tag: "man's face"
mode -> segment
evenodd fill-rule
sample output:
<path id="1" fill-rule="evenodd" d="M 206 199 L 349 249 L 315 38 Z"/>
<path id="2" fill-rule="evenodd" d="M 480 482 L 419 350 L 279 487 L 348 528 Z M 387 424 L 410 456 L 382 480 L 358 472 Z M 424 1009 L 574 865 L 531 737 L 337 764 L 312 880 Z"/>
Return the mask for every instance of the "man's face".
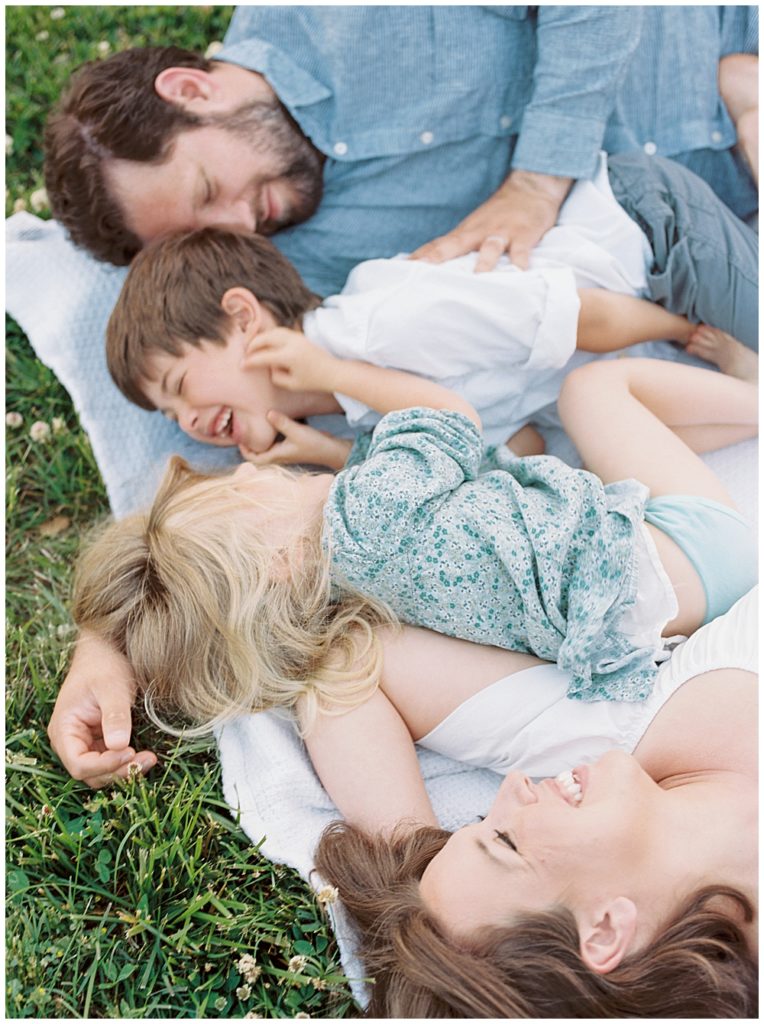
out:
<path id="1" fill-rule="evenodd" d="M 269 234 L 310 217 L 317 207 L 322 195 L 322 157 L 276 103 L 257 101 L 225 115 L 208 119 L 204 126 L 179 132 L 171 148 L 169 159 L 157 164 L 114 159 L 105 166 L 105 177 L 126 218 L 127 226 L 145 243 L 171 232 L 209 226 L 218 226 Z"/>

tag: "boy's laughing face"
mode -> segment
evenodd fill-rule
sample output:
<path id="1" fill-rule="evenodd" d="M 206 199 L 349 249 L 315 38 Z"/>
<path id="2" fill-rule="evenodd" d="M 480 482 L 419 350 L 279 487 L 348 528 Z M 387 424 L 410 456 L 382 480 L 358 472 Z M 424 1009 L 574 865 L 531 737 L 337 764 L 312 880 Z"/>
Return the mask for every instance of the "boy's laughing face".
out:
<path id="1" fill-rule="evenodd" d="M 282 392 L 273 386 L 269 369 L 242 370 L 240 365 L 245 349 L 245 341 L 239 332 L 234 332 L 225 345 L 202 341 L 199 346 L 184 345 L 181 356 L 177 357 L 163 352 L 156 352 L 149 365 L 149 376 L 142 381 L 142 389 L 147 398 L 167 417 L 177 422 L 183 431 L 201 442 L 223 446 L 244 446 L 258 454 L 268 450 L 278 435 L 265 416 L 271 410 L 287 411 L 281 408 Z"/>

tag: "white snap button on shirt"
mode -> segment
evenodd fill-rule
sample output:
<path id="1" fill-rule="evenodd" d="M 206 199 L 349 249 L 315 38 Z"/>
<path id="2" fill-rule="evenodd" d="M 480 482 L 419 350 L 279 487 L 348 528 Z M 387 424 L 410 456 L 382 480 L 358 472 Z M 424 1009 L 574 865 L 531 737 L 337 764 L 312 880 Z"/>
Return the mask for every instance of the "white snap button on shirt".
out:
<path id="1" fill-rule="evenodd" d="M 501 128 L 507 128 L 511 126 L 512 122 L 512 117 L 506 115 L 500 116 L 499 123 Z"/>
<path id="2" fill-rule="evenodd" d="M 722 132 L 716 130 L 711 133 L 711 140 L 715 143 L 719 143 L 722 139 Z"/>
<path id="3" fill-rule="evenodd" d="M 657 146 L 653 141 L 649 141 L 644 144 L 644 151 L 649 155 L 654 155 L 657 151 Z"/>
<path id="4" fill-rule="evenodd" d="M 420 136 L 420 140 L 422 144 L 428 145 L 433 142 L 434 138 L 434 134 L 430 131 L 424 131 Z"/>
<path id="5" fill-rule="evenodd" d="M 348 150 L 348 145 L 344 142 L 336 142 L 333 147 L 333 151 L 338 155 L 345 155 Z"/>

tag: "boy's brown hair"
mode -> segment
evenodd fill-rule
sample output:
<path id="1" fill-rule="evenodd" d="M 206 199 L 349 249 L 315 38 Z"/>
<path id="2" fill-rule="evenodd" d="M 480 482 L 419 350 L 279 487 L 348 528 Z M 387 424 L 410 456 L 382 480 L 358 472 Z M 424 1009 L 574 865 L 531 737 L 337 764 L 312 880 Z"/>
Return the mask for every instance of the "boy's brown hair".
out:
<path id="1" fill-rule="evenodd" d="M 105 60 L 88 62 L 75 72 L 47 122 L 44 135 L 45 164 L 44 169 L 45 184 L 54 217 L 65 226 L 75 243 L 88 249 L 96 258 L 118 265 L 126 265 L 141 248 L 140 239 L 127 227 L 122 210 L 111 195 L 104 177 L 104 164 L 112 158 L 159 164 L 168 158 L 178 132 L 202 125 L 202 119 L 161 98 L 153 86 L 158 75 L 168 67 L 181 66 L 210 71 L 214 64 L 199 54 L 173 46 L 132 48 L 115 54 Z"/>
<path id="2" fill-rule="evenodd" d="M 146 247 L 135 258 L 108 324 L 106 346 L 107 364 L 114 383 L 130 401 L 149 411 L 155 409 L 142 390 L 151 356 L 160 351 L 179 358 L 186 344 L 198 347 L 202 340 L 225 345 L 232 321 L 220 305 L 227 289 L 244 286 L 267 308 L 281 326 L 294 326 L 305 312 L 320 305 L 320 298 L 309 290 L 292 264 L 265 237 L 209 227 L 166 237 Z"/>

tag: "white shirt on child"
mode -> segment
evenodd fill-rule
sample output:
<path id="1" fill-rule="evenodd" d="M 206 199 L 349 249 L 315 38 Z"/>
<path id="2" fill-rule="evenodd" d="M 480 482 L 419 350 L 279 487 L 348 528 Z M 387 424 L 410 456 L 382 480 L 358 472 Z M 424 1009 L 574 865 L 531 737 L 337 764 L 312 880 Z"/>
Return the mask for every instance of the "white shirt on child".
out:
<path id="1" fill-rule="evenodd" d="M 653 258 L 645 235 L 614 200 L 603 153 L 593 180 L 578 180 L 562 207 L 557 225 L 548 232 L 531 254 L 529 271 L 520 271 L 504 256 L 494 271 L 474 274 L 475 253 L 437 265 L 400 257 L 362 262 L 351 273 L 341 294 L 327 298 L 321 307 L 304 316 L 303 331 L 314 342 L 337 356 L 417 373 L 445 385 L 469 400 L 481 414 L 486 444 L 501 444 L 543 407 L 556 400 L 566 372 L 595 356 L 575 351 L 580 287 L 596 287 L 631 295 L 646 295 L 646 272 Z M 362 403 L 340 393 L 337 397 L 351 426 L 370 429 L 381 417 Z"/>

